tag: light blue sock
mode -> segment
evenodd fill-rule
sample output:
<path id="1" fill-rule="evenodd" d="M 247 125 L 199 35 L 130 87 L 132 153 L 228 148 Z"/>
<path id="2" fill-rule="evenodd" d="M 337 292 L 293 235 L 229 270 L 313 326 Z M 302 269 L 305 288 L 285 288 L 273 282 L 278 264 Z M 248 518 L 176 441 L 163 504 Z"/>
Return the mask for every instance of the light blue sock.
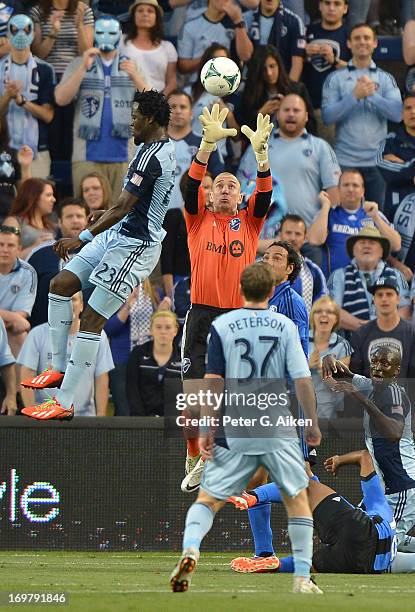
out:
<path id="1" fill-rule="evenodd" d="M 73 403 L 76 390 L 81 383 L 86 369 L 90 368 L 94 369 L 98 352 L 101 334 L 82 331 L 78 333 L 61 387 L 57 393 L 56 397 L 63 407 L 69 409 Z"/>
<path id="2" fill-rule="evenodd" d="M 253 490 L 258 498 L 258 502 L 262 502 L 281 503 L 282 499 L 280 491 L 278 486 L 274 483 L 269 483 L 264 485 L 260 486 Z"/>
<path id="3" fill-rule="evenodd" d="M 270 502 L 262 502 L 254 506 L 248 510 L 248 514 L 255 545 L 255 555 L 258 556 L 275 555 L 272 542 L 273 538 L 272 530 L 270 525 L 271 507 Z"/>
<path id="4" fill-rule="evenodd" d="M 199 550 L 201 542 L 212 526 L 214 517 L 214 513 L 209 506 L 202 503 L 195 502 L 189 509 L 186 517 L 185 528 L 183 538 L 183 550 L 193 547 Z"/>
<path id="5" fill-rule="evenodd" d="M 309 578 L 312 561 L 313 545 L 313 519 L 308 517 L 292 517 L 288 519 L 288 533 L 290 538 L 294 561 L 294 575 Z"/>
<path id="6" fill-rule="evenodd" d="M 70 328 L 72 324 L 73 312 L 71 298 L 49 293 L 48 296 L 48 316 L 49 334 L 52 357 L 52 369 L 58 372 L 65 372 L 66 367 L 67 347 Z"/>
<path id="7" fill-rule="evenodd" d="M 269 484 L 262 485 L 254 489 L 253 490 L 257 497 L 259 502 L 282 503 L 282 498 L 280 490 L 278 486 L 274 483 L 267 483 Z M 319 482 L 318 476 L 314 475 L 309 479 Z"/>

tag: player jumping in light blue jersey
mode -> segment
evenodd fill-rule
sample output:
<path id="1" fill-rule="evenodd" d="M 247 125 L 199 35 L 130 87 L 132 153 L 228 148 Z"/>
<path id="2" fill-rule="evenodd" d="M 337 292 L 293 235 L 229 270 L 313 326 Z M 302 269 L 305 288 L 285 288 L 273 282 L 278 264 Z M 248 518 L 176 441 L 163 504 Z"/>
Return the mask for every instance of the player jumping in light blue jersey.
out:
<path id="1" fill-rule="evenodd" d="M 226 502 L 229 497 L 243 490 L 259 467 L 264 466 L 281 489 L 288 516 L 288 530 L 294 556 L 294 593 L 322 593 L 310 578 L 312 550 L 313 522 L 306 491 L 308 480 L 296 430 L 289 420 L 290 414 L 288 406 L 285 381 L 288 374 L 294 382 L 295 388 L 310 424 L 306 428 L 305 437 L 310 444 L 319 445 L 321 436 L 317 423 L 315 395 L 310 373 L 295 324 L 283 315 L 268 310 L 268 300 L 273 292 L 273 276 L 269 265 L 257 263 L 245 268 L 241 276 L 241 292 L 244 298 L 244 307 L 220 316 L 212 323 L 205 380 L 209 388 L 235 391 L 247 398 L 251 389 L 262 389 L 258 397 L 263 396 L 263 382 L 268 378 L 270 391 L 283 388 L 285 392 L 277 402 L 269 394 L 266 409 L 246 404 L 226 403 L 220 414 L 214 443 L 213 432 L 201 423 L 199 443 L 206 464 L 197 500 L 188 511 L 183 540 L 183 553 L 171 576 L 170 582 L 173 592 L 186 592 L 198 560 L 201 541 L 211 528 L 215 514 Z M 215 413 L 204 406 L 201 418 L 214 417 Z M 234 421 L 242 424 L 238 429 Z"/>
<path id="2" fill-rule="evenodd" d="M 107 320 L 116 313 L 137 285 L 151 274 L 158 261 L 165 232 L 162 227 L 174 183 L 175 169 L 174 146 L 166 133 L 170 115 L 170 108 L 164 95 L 155 91 L 147 91 L 142 93 L 137 92 L 132 103 L 132 113 L 134 140 L 138 146 L 136 154 L 130 164 L 122 191 L 116 204 L 96 219 L 96 214 L 92 225 L 75 239 L 61 239 L 53 246 L 60 257 L 67 260 L 69 252 L 84 247 L 50 283 L 48 319 L 52 352 L 52 370 L 22 383 L 26 387 L 34 388 L 61 387 L 56 396 L 40 405 L 26 408 L 22 412 L 28 416 L 41 420 L 54 419 L 71 419 L 74 413 L 73 401 L 75 390 L 81 382 L 85 369 L 93 367 L 97 354 L 101 332 Z M 67 342 L 72 319 L 71 296 L 90 283 L 94 285 L 95 289 L 82 316 L 80 329 L 67 368 L 65 363 Z"/>

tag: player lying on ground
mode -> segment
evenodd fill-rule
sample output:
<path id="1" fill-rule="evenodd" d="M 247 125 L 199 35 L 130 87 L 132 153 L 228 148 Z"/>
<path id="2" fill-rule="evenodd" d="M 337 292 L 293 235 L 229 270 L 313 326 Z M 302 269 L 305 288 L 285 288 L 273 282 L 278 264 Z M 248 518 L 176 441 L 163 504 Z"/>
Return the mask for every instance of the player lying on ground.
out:
<path id="1" fill-rule="evenodd" d="M 198 560 L 201 541 L 211 528 L 215 514 L 226 502 L 229 496 L 243 489 L 260 466 L 264 466 L 281 489 L 283 501 L 288 515 L 288 532 L 294 553 L 294 592 L 313 594 L 322 592 L 310 579 L 312 548 L 313 523 L 306 492 L 308 479 L 295 428 L 283 426 L 281 430 L 276 426 L 265 432 L 258 425 L 256 430 L 249 425 L 238 431 L 224 423 L 215 444 L 211 430 L 201 432 L 199 443 L 203 456 L 207 459 L 197 500 L 188 510 L 183 540 L 183 553 L 169 580 L 174 592 L 186 591 Z M 286 393 L 286 372 L 294 382 L 297 395 L 311 424 L 305 430 L 307 443 L 319 445 L 321 436 L 317 423 L 315 394 L 310 373 L 295 324 L 283 315 L 268 310 L 268 300 L 273 292 L 273 277 L 270 267 L 262 262 L 246 267 L 241 276 L 241 291 L 244 298 L 244 307 L 219 316 L 211 325 L 205 381 L 216 392 L 224 389 L 225 381 L 238 380 L 239 384 L 259 377 L 271 381 L 273 390 L 279 380 Z M 290 415 L 286 404 L 274 408 L 278 416 Z M 235 414 L 239 406 L 225 406 L 225 413 Z M 260 411 L 255 406 L 250 409 L 259 421 Z M 243 405 L 242 414 L 246 414 L 247 406 Z"/>
<path id="2" fill-rule="evenodd" d="M 249 200 L 246 208 L 238 209 L 243 197 L 239 182 L 233 174 L 227 172 L 219 174 L 215 179 L 207 203 L 201 184 L 205 175 L 209 158 L 217 143 L 227 136 L 235 136 L 237 130 L 222 128 L 228 109 L 219 110 L 219 104 L 214 104 L 210 112 L 205 107 L 200 119 L 203 129 L 203 136 L 197 153 L 189 170 L 185 196 L 184 214 L 188 233 L 188 241 L 191 266 L 191 307 L 187 314 L 183 331 L 182 346 L 182 370 L 184 393 L 192 383 L 187 380 L 202 379 L 204 375 L 207 347 L 207 338 L 212 321 L 218 316 L 232 309 L 240 308 L 243 302 L 239 291 L 240 275 L 244 268 L 255 261 L 259 236 L 271 203 L 272 191 L 272 179 L 268 159 L 268 140 L 273 126 L 268 115 L 258 114 L 255 133 L 247 126 L 242 126 L 241 131 L 247 136 L 255 153 L 257 164 L 256 188 Z M 185 476 L 181 484 L 182 491 L 190 493 L 199 487 L 204 467 L 198 444 L 198 431 L 185 429 L 187 452 L 185 464 Z"/>
<path id="3" fill-rule="evenodd" d="M 347 366 L 330 355 L 324 357 L 322 364 L 324 380 L 333 389 L 355 399 L 364 409 L 365 444 L 372 457 L 376 470 L 384 482 L 386 498 L 392 509 L 396 523 L 396 532 L 398 544 L 398 550 L 407 553 L 415 553 L 415 539 L 407 535 L 415 524 L 415 452 L 411 420 L 411 404 L 404 387 L 398 383 L 402 353 L 393 345 L 381 345 L 373 349 L 370 360 L 370 379 L 363 376 L 353 374 Z M 332 377 L 337 374 L 343 378 L 339 380 Z"/>
<path id="4" fill-rule="evenodd" d="M 333 473 L 342 465 L 351 464 L 359 464 L 363 500 L 359 506 L 355 506 L 333 489 L 320 482 L 309 472 L 310 478 L 308 496 L 315 528 L 323 546 L 314 552 L 312 562 L 313 570 L 322 573 L 349 573 L 368 574 L 390 572 L 394 573 L 415 571 L 414 564 L 414 554 L 396 553 L 397 545 L 393 513 L 386 499 L 381 481 L 375 471 L 372 459 L 367 449 L 343 455 L 331 457 L 325 461 L 326 470 Z M 278 559 L 276 556 L 256 560 L 243 557 L 233 559 L 231 566 L 235 571 L 245 573 L 255 573 L 276 572 L 289 573 L 293 572 L 293 556 Z M 281 502 L 281 494 L 276 484 L 260 487 L 254 491 L 229 499 L 240 510 L 252 507 L 260 500 L 266 499 L 272 502 Z"/>
<path id="5" fill-rule="evenodd" d="M 117 202 L 76 239 L 60 239 L 54 247 L 61 258 L 68 259 L 68 252 L 84 247 L 50 283 L 48 320 L 52 352 L 52 371 L 21 383 L 26 387 L 41 388 L 61 386 L 56 396 L 40 405 L 26 408 L 21 413 L 40 420 L 53 419 L 71 419 L 74 413 L 73 400 L 77 386 L 81 384 L 85 368 L 92 368 L 96 360 L 101 332 L 106 322 L 122 305 L 136 286 L 150 275 L 158 261 L 165 232 L 162 227 L 174 181 L 176 163 L 174 147 L 167 134 L 167 128 L 170 116 L 170 108 L 164 95 L 152 90 L 135 94 L 132 109 L 134 141 L 138 146 L 136 153 L 129 166 L 122 191 Z M 72 320 L 71 297 L 83 288 L 88 282 L 96 286 L 82 315 L 80 328 L 65 372 L 65 366 L 68 336 Z"/>

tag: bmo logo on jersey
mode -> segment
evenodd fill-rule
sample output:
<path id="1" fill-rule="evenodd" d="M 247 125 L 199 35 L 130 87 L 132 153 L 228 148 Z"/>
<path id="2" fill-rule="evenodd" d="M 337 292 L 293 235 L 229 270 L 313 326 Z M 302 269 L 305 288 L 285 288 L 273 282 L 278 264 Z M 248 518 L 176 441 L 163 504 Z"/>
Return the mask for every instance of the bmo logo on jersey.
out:
<path id="1" fill-rule="evenodd" d="M 215 243 L 208 241 L 207 244 L 206 250 L 209 251 L 225 255 L 226 253 L 226 246 L 225 244 L 221 245 L 216 245 Z"/>

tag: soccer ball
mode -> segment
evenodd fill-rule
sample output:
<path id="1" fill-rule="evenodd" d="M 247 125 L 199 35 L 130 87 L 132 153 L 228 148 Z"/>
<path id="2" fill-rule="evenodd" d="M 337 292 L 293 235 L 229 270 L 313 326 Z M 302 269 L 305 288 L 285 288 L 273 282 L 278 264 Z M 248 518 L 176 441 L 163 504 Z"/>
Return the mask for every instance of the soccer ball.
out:
<path id="1" fill-rule="evenodd" d="M 239 85 L 241 77 L 240 70 L 234 61 L 226 57 L 217 57 L 209 60 L 205 63 L 202 69 L 200 78 L 203 86 L 206 91 L 211 94 L 220 97 L 226 96 L 236 91 Z"/>

